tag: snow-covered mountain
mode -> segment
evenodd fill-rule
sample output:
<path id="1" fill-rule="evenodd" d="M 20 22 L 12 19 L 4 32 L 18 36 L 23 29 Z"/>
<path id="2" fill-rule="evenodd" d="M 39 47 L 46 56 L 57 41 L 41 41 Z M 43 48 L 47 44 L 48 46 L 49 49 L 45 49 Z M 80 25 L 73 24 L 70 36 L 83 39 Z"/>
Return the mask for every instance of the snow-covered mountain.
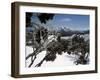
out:
<path id="1" fill-rule="evenodd" d="M 89 30 L 77 31 L 79 30 L 75 31 L 77 30 L 72 30 L 68 28 L 64 27 L 65 28 L 61 28 L 58 32 L 60 32 L 62 36 L 72 36 L 74 34 L 81 34 L 79 35 L 85 34 L 89 34 Z"/>

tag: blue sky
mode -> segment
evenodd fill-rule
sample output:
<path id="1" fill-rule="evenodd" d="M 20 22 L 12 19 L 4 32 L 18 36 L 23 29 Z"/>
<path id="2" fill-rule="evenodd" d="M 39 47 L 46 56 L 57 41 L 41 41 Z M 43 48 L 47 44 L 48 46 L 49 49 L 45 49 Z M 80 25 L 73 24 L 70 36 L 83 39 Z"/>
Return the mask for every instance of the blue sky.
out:
<path id="1" fill-rule="evenodd" d="M 89 15 L 82 15 L 68 14 L 55 14 L 55 15 L 52 20 L 47 21 L 47 23 L 45 24 L 42 23 L 42 24 L 41 23 L 38 19 L 36 15 L 33 14 L 33 17 L 31 18 L 32 20 L 32 22 L 38 23 L 42 25 L 48 27 L 50 29 L 58 29 L 62 27 L 64 27 L 68 28 L 72 30 L 85 30 L 89 29 L 89 24 L 90 18 L 89 20 Z"/>

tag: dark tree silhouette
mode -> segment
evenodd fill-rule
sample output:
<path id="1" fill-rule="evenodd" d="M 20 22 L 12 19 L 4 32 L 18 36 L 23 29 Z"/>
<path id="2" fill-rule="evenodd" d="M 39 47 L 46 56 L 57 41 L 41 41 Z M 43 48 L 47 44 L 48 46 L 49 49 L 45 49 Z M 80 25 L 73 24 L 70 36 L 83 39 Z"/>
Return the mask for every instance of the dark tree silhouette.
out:
<path id="1" fill-rule="evenodd" d="M 36 15 L 42 24 L 43 22 L 45 25 L 48 20 L 52 20 L 54 16 L 54 14 L 42 13 L 37 13 Z M 31 19 L 34 13 L 28 12 L 26 12 L 26 27 L 32 26 L 31 25 Z"/>
<path id="2" fill-rule="evenodd" d="M 26 27 L 29 27 L 31 24 L 31 18 L 33 14 L 34 13 L 28 13 L 30 12 L 27 13 L 26 11 Z"/>
<path id="3" fill-rule="evenodd" d="M 51 19 L 52 20 L 54 16 L 54 14 L 42 13 L 39 15 L 38 16 L 38 17 L 41 22 L 42 23 L 46 24 L 47 21 Z"/>

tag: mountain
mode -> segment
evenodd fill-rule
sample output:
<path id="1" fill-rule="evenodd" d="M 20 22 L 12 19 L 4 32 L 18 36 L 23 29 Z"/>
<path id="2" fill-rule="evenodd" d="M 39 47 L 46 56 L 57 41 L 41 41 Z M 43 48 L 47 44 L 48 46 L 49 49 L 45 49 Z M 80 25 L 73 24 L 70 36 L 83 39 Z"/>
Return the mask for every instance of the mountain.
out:
<path id="1" fill-rule="evenodd" d="M 89 34 L 89 30 L 77 31 L 79 30 L 71 30 L 68 28 L 62 28 L 57 32 L 60 32 L 62 36 L 72 36 L 74 34 Z"/>

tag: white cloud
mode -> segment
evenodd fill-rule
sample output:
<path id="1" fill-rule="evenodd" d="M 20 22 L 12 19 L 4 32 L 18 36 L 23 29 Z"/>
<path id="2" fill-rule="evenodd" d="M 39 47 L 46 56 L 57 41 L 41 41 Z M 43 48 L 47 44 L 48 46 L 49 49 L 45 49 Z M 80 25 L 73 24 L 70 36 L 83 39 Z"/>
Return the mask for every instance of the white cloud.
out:
<path id="1" fill-rule="evenodd" d="M 61 21 L 67 21 L 68 22 L 72 20 L 71 18 L 65 18 L 60 20 Z"/>

